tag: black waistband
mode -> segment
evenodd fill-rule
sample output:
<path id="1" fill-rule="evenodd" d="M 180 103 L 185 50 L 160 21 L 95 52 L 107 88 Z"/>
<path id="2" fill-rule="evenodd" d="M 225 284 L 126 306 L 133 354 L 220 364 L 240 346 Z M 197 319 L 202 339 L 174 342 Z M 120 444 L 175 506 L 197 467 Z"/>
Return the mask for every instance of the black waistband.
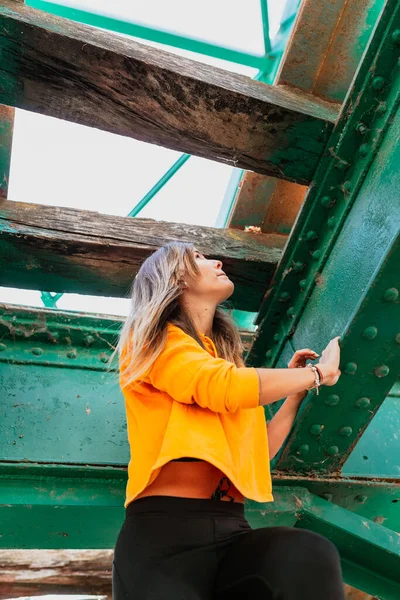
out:
<path id="1" fill-rule="evenodd" d="M 164 514 L 181 515 L 205 513 L 209 516 L 231 516 L 244 518 L 244 503 L 238 502 L 232 502 L 209 499 L 190 498 L 170 496 L 158 496 L 146 496 L 130 502 L 126 508 L 126 516 L 145 514 Z"/>

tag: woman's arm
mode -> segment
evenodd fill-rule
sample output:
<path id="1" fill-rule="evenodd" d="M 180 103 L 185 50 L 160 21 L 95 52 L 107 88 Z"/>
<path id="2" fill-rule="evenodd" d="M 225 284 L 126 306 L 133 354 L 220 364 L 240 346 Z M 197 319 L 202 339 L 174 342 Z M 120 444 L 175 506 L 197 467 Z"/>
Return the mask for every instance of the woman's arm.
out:
<path id="1" fill-rule="evenodd" d="M 269 455 L 270 461 L 276 455 L 284 443 L 291 429 L 301 403 L 307 393 L 306 391 L 288 396 L 287 398 L 280 408 L 267 425 L 268 442 L 269 450 Z"/>

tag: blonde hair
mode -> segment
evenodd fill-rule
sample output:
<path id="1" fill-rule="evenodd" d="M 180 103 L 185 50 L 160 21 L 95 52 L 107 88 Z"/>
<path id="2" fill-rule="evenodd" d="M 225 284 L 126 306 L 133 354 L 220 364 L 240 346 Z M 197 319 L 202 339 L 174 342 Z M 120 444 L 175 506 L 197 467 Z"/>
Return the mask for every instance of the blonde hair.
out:
<path id="1" fill-rule="evenodd" d="M 131 385 L 148 371 L 162 351 L 166 343 L 168 322 L 176 325 L 193 338 L 204 348 L 203 343 L 197 332 L 193 322 L 180 300 L 183 290 L 182 284 L 187 274 L 195 279 L 199 274 L 199 269 L 196 263 L 194 244 L 174 241 L 164 245 L 146 259 L 142 264 L 133 282 L 130 293 L 131 297 L 130 311 L 120 331 L 118 342 L 109 362 L 111 362 L 118 351 L 120 359 L 120 369 L 122 374 L 122 358 L 124 358 L 123 365 L 124 386 Z M 243 347 L 239 333 L 233 320 L 227 312 L 218 305 L 213 320 L 211 337 L 217 349 L 218 356 L 232 362 L 238 367 L 245 366 L 243 360 Z"/>

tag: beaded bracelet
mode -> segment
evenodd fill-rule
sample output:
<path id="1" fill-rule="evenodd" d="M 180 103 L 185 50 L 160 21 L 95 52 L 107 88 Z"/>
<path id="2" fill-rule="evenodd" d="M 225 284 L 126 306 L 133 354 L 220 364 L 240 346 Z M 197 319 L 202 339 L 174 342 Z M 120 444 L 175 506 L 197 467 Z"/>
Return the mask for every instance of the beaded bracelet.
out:
<path id="1" fill-rule="evenodd" d="M 310 390 L 316 388 L 316 394 L 319 395 L 319 388 L 321 384 L 320 379 L 319 373 L 319 369 L 313 365 L 309 364 L 308 363 L 307 367 L 313 370 L 315 377 L 315 384 L 309 388 L 307 388 L 305 389 Z"/>

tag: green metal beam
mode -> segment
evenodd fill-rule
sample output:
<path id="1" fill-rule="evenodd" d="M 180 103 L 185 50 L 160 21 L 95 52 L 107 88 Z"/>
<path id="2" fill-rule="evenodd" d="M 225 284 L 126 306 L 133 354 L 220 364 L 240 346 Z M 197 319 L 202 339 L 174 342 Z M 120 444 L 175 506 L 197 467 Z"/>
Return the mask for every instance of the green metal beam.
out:
<path id="1" fill-rule="evenodd" d="M 26 5 L 65 18 L 89 25 L 148 40 L 220 59 L 250 67 L 262 70 L 268 66 L 268 60 L 263 56 L 255 55 L 220 46 L 169 32 L 138 24 L 75 8 L 41 0 L 27 0 Z"/>
<path id="2" fill-rule="evenodd" d="M 148 203 L 164 186 L 173 176 L 187 161 L 191 155 L 189 154 L 183 154 L 170 168 L 151 189 L 137 205 L 131 210 L 127 216 L 134 217 L 138 215 L 139 213 Z"/>
<path id="3" fill-rule="evenodd" d="M 397 600 L 400 596 L 400 536 L 383 526 L 351 512 L 326 500 L 313 495 L 301 487 L 283 487 L 274 492 L 275 503 L 260 504 L 250 501 L 246 504 L 246 517 L 253 528 L 284 524 L 310 530 L 323 535 L 334 543 L 340 554 L 344 578 L 346 582 L 366 592 L 377 596 L 382 600 Z"/>
<path id="4" fill-rule="evenodd" d="M 318 278 L 345 222 L 347 216 L 356 199 L 361 186 L 388 128 L 395 117 L 399 99 L 399 86 L 397 64 L 400 42 L 397 35 L 399 27 L 399 4 L 394 0 L 388 2 L 359 71 L 354 85 L 327 146 L 329 150 L 321 160 L 310 191 L 307 197 L 286 248 L 284 257 L 275 275 L 275 285 L 258 314 L 259 334 L 253 352 L 254 360 L 272 365 L 276 362 L 285 342 L 292 334 L 314 286 L 322 284 Z M 394 216 L 391 232 L 396 231 L 398 221 L 397 200 L 398 196 L 394 194 L 391 210 Z M 386 140 L 385 157 L 389 159 L 395 148 L 390 146 L 390 140 Z M 397 120 L 391 131 L 391 135 L 396 135 Z M 265 354 L 265 345 L 271 346 Z"/>

